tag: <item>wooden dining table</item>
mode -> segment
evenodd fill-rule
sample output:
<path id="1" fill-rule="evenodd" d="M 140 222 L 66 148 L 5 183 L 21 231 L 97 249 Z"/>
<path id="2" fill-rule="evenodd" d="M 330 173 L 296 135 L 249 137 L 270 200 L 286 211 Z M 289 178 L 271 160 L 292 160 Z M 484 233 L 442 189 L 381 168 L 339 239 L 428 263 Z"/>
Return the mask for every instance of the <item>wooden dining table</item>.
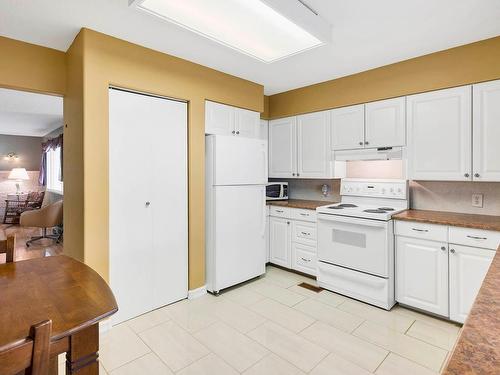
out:
<path id="1" fill-rule="evenodd" d="M 0 264 L 0 351 L 26 342 L 31 326 L 48 319 L 52 320 L 52 332 L 50 342 L 51 374 L 57 374 L 57 356 L 62 353 L 66 353 L 66 374 L 97 375 L 99 371 L 98 361 L 99 343 L 99 322 L 115 313 L 118 309 L 114 295 L 104 280 L 90 267 L 72 258 L 62 255 L 54 256 L 3 264 Z"/>

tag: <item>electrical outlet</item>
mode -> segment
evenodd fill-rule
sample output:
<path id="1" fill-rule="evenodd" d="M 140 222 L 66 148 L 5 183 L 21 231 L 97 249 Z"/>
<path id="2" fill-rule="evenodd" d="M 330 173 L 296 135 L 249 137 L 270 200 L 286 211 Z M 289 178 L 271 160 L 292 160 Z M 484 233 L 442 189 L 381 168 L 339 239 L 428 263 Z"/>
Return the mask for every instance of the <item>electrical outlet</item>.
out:
<path id="1" fill-rule="evenodd" d="M 482 208 L 483 206 L 483 194 L 472 194 L 472 206 L 474 207 L 478 207 Z"/>

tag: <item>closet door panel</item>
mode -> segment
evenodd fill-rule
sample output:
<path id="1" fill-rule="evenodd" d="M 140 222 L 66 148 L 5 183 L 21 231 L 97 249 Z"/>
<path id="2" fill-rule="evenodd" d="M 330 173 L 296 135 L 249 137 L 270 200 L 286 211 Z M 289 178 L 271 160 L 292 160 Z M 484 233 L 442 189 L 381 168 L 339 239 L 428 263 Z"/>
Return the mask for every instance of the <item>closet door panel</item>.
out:
<path id="1" fill-rule="evenodd" d="M 187 105 L 181 102 L 118 90 L 110 89 L 109 134 L 110 156 L 109 169 L 110 233 L 110 283 L 120 308 L 112 322 L 116 324 L 178 300 L 187 297 Z"/>
<path id="2" fill-rule="evenodd" d="M 157 308 L 187 297 L 188 282 L 187 273 L 188 240 L 187 193 L 187 103 L 158 98 L 150 98 L 150 110 L 152 119 L 148 126 L 150 137 L 150 150 L 147 158 L 152 170 L 150 179 L 151 191 L 150 207 L 152 218 L 152 256 L 151 263 L 153 282 L 153 308 Z"/>
<path id="3" fill-rule="evenodd" d="M 144 120 L 148 115 L 148 101 L 146 97 L 110 88 L 109 95 L 109 246 L 110 284 L 120 308 L 113 318 L 113 325 L 147 312 L 152 309 L 152 299 L 151 286 L 153 282 L 150 262 L 152 255 L 152 221 L 151 210 L 145 205 L 151 192 L 151 185 L 148 177 L 152 174 L 151 164 L 144 161 L 143 154 L 150 149 L 150 136 L 144 128 L 145 124 Z"/>

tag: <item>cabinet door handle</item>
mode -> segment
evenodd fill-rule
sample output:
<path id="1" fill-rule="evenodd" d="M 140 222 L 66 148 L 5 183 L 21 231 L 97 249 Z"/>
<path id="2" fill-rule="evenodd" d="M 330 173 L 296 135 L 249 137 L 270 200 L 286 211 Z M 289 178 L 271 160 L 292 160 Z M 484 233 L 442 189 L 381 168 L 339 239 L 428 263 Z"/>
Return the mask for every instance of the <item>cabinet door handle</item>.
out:
<path id="1" fill-rule="evenodd" d="M 478 178 L 476 177 L 480 177 L 480 174 L 479 173 L 475 173 L 474 176 L 474 177 Z"/>
<path id="2" fill-rule="evenodd" d="M 292 173 L 292 176 L 295 176 L 295 173 Z"/>
<path id="3" fill-rule="evenodd" d="M 232 134 L 235 134 L 235 131 L 233 129 Z"/>
<path id="4" fill-rule="evenodd" d="M 468 238 L 479 240 L 487 240 L 487 237 L 481 237 L 477 236 L 467 235 Z"/>
<path id="5" fill-rule="evenodd" d="M 444 246 L 442 246 L 441 249 L 442 251 L 446 251 L 446 247 Z"/>
<path id="6" fill-rule="evenodd" d="M 412 228 L 413 231 L 422 232 L 428 232 L 428 230 L 426 229 L 422 229 Z"/>
<path id="7" fill-rule="evenodd" d="M 303 235 L 310 236 L 311 234 L 307 232 L 303 232 L 302 230 L 301 234 Z"/>
<path id="8" fill-rule="evenodd" d="M 367 141 L 366 140 L 364 144 L 366 145 L 369 145 L 369 142 Z"/>
<path id="9" fill-rule="evenodd" d="M 241 133 L 238 131 L 236 131 L 237 136 L 239 134 Z"/>
<path id="10" fill-rule="evenodd" d="M 287 221 L 288 226 L 290 223 L 290 221 Z"/>
<path id="11" fill-rule="evenodd" d="M 146 207 L 149 207 L 151 203 L 152 202 L 146 201 L 145 204 Z"/>
<path id="12" fill-rule="evenodd" d="M 471 175 L 469 173 L 465 173 L 464 176 L 465 177 L 467 178 Z"/>
<path id="13" fill-rule="evenodd" d="M 455 249 L 450 249 L 451 254 L 452 253 L 455 253 Z"/>
<path id="14" fill-rule="evenodd" d="M 359 142 L 359 145 L 363 145 L 363 142 Z"/>
<path id="15" fill-rule="evenodd" d="M 309 262 L 312 260 L 301 257 L 301 259 L 305 262 Z"/>
<path id="16" fill-rule="evenodd" d="M 297 176 L 300 176 L 299 172 L 298 174 L 297 172 Z"/>

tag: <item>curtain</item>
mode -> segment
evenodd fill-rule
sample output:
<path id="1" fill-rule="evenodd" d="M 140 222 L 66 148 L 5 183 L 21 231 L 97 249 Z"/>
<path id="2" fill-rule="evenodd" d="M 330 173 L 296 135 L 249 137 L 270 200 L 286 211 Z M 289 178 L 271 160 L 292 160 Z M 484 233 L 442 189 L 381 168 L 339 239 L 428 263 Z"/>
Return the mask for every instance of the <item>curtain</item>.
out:
<path id="1" fill-rule="evenodd" d="M 62 170 L 63 164 L 63 136 L 62 134 L 57 137 L 52 139 L 47 140 L 46 142 L 42 143 L 42 155 L 40 167 L 39 180 L 39 185 L 46 186 L 47 182 L 47 152 L 51 150 L 55 150 L 60 146 L 60 153 L 61 159 L 59 174 L 59 180 L 63 182 L 63 174 Z"/>

